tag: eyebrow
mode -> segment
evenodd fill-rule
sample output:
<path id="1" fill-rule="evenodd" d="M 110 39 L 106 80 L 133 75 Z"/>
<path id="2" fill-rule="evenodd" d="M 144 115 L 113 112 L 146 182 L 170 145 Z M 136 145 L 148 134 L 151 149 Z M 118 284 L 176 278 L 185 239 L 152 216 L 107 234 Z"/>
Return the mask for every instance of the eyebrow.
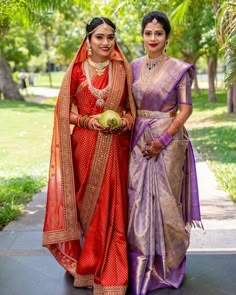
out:
<path id="1" fill-rule="evenodd" d="M 165 30 L 163 29 L 157 29 L 159 30 L 154 30 L 154 32 L 163 32 Z M 153 30 L 146 29 L 143 31 L 148 32 L 153 32 Z"/>
<path id="2" fill-rule="evenodd" d="M 100 35 L 105 36 L 103 35 L 113 36 L 116 34 L 112 33 L 108 34 L 100 33 L 96 33 L 93 35 L 97 36 Z"/>

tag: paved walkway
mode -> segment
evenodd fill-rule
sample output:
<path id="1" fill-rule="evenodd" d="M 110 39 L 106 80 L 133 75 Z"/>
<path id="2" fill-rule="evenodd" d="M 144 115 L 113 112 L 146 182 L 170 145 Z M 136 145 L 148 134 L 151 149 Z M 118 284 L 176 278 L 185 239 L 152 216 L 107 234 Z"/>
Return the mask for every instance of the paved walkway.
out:
<path id="1" fill-rule="evenodd" d="M 200 198 L 203 221 L 205 231 L 197 229 L 192 229 L 191 244 L 188 252 L 187 267 L 187 274 L 183 286 L 178 290 L 160 290 L 153 292 L 161 295 L 174 294 L 190 295 L 207 294 L 217 295 L 230 294 L 236 294 L 236 282 L 234 278 L 236 261 L 236 204 L 229 199 L 226 193 L 219 189 L 218 185 L 214 176 L 207 165 L 203 160 L 200 155 L 196 153 L 196 162 L 199 184 Z M 33 199 L 28 205 L 23 216 L 8 224 L 0 234 L 0 295 L 50 295 L 55 294 L 60 295 L 87 294 L 92 294 L 91 290 L 73 288 L 72 278 L 68 276 L 46 249 L 41 247 L 41 241 L 45 206 L 46 196 L 46 188 L 35 195 Z"/>

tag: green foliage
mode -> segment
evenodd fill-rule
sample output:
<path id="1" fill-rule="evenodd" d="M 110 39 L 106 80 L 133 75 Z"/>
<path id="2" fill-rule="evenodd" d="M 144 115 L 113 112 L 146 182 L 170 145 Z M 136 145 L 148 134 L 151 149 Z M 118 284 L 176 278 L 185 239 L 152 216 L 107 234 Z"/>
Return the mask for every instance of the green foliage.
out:
<path id="1" fill-rule="evenodd" d="M 200 97 L 195 96 L 193 100 L 194 106 L 194 111 L 188 122 L 187 126 L 195 147 L 207 160 L 211 168 L 219 182 L 221 187 L 227 192 L 228 192 L 232 199 L 236 201 L 236 143 L 234 139 L 236 131 L 236 117 L 232 114 L 226 114 L 226 93 L 221 91 L 217 93 L 217 103 L 212 104 L 208 101 L 206 92 L 202 92 Z"/>
<path id="2" fill-rule="evenodd" d="M 171 14 L 170 17 L 171 18 L 173 23 L 181 25 L 185 25 L 184 24 L 185 19 L 188 14 L 189 7 L 191 3 L 191 1 L 187 0 L 185 0 L 175 8 Z"/>
<path id="3" fill-rule="evenodd" d="M 206 55 L 208 57 L 213 57 L 217 58 L 219 50 L 219 45 L 216 39 L 216 33 L 214 28 L 210 29 L 209 27 L 208 30 L 206 29 L 202 36 L 200 43 L 201 47 L 199 51 L 201 56 L 201 53 Z"/>
<path id="4" fill-rule="evenodd" d="M 225 67 L 225 74 L 224 83 L 226 88 L 229 88 L 236 79 L 236 52 L 234 49 L 228 48 L 227 48 L 224 55 Z"/>
<path id="5" fill-rule="evenodd" d="M 90 0 L 66 0 L 62 1 L 56 0 L 39 0 L 35 1 L 27 0 L 0 0 L 0 35 L 1 39 L 0 48 L 0 55 L 3 55 L 2 47 L 4 40 L 5 36 L 7 36 L 9 29 L 16 25 L 21 25 L 21 30 L 18 32 L 29 29 L 34 25 L 38 26 L 41 21 L 51 15 L 56 10 L 63 12 L 67 11 L 67 15 L 69 15 L 71 7 L 74 4 L 85 9 L 87 11 L 89 10 Z"/>
<path id="6" fill-rule="evenodd" d="M 232 1 L 226 1 L 221 7 L 218 12 L 216 22 L 216 29 L 218 41 L 222 46 L 222 50 L 225 51 L 224 57 L 225 63 L 225 78 L 224 80 L 226 89 L 230 87 L 236 79 L 236 4 Z"/>
<path id="7" fill-rule="evenodd" d="M 41 54 L 42 49 L 39 40 L 34 30 L 23 31 L 21 26 L 15 25 L 10 28 L 7 35 L 5 36 L 5 40 L 2 46 L 2 53 L 9 62 L 13 62 L 15 66 L 20 67 L 26 68 L 29 61 L 32 56 Z"/>
<path id="8" fill-rule="evenodd" d="M 34 193 L 38 192 L 43 185 L 45 185 L 45 179 L 38 177 L 24 176 L 13 178 L 0 178 L 0 230 L 9 222 L 19 216 L 22 212 L 26 203 L 31 200 Z"/>
<path id="9" fill-rule="evenodd" d="M 85 18 L 89 20 L 90 17 L 88 13 L 80 8 L 81 7 L 72 6 L 70 11 L 71 13 L 70 15 L 62 14 L 56 14 L 55 19 L 55 24 L 53 30 L 53 36 L 51 40 L 53 42 L 52 46 L 56 49 L 54 50 L 56 57 L 56 62 L 61 65 L 69 64 L 74 56 L 85 35 L 85 27 L 86 23 L 84 22 Z M 80 18 L 74 20 L 74 15 L 80 15 Z"/>

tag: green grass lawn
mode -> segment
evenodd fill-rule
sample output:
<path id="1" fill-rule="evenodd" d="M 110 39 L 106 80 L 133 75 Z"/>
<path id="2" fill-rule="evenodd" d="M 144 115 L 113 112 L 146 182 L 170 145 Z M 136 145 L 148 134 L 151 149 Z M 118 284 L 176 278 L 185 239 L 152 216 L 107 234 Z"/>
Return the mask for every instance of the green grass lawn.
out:
<path id="1" fill-rule="evenodd" d="M 48 73 L 35 73 L 35 86 L 38 87 L 49 87 L 50 85 L 49 77 Z M 54 87 L 58 87 L 60 86 L 65 73 L 66 72 L 60 71 L 58 72 L 53 72 L 51 73 L 52 81 L 52 86 Z"/>
<path id="2" fill-rule="evenodd" d="M 32 198 L 33 194 L 46 184 L 47 180 L 53 120 L 53 114 L 55 98 L 46 100 L 46 104 L 39 104 L 26 102 L 8 101 L 0 101 L 0 116 L 1 120 L 0 131 L 0 229 L 10 221 L 16 218 L 22 211 L 26 202 Z M 228 192 L 233 199 L 236 200 L 236 142 L 235 138 L 236 130 L 236 115 L 230 115 L 226 113 L 226 94 L 222 91 L 218 91 L 218 103 L 209 103 L 207 97 L 207 92 L 203 90 L 201 96 L 193 98 L 194 111 L 186 126 L 189 132 L 195 147 L 203 156 L 206 159 L 217 178 L 222 189 Z"/>
<path id="3" fill-rule="evenodd" d="M 53 113 L 54 106 L 42 104 L 36 104 L 27 102 L 7 101 L 0 101 L 0 116 L 1 120 L 0 131 L 0 217 L 0 228 L 20 214 L 24 204 L 31 199 L 33 194 L 46 184 L 48 169 L 50 144 L 52 131 Z"/>
<path id="4" fill-rule="evenodd" d="M 226 95 L 224 91 L 217 91 L 217 103 L 212 103 L 208 102 L 207 93 L 204 89 L 199 97 L 194 96 L 193 101 L 194 111 L 187 124 L 187 127 L 195 147 L 203 156 L 207 161 L 210 167 L 214 173 L 222 189 L 229 193 L 231 198 L 236 201 L 236 114 L 227 114 L 226 101 Z"/>

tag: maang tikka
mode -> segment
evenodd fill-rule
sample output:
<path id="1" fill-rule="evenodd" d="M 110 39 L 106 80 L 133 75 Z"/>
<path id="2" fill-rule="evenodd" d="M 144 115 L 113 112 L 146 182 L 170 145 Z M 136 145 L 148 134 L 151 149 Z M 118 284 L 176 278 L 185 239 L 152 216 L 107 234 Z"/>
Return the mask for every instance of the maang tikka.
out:
<path id="1" fill-rule="evenodd" d="M 158 22 L 156 18 L 155 17 L 152 21 L 153 24 L 157 24 Z"/>

